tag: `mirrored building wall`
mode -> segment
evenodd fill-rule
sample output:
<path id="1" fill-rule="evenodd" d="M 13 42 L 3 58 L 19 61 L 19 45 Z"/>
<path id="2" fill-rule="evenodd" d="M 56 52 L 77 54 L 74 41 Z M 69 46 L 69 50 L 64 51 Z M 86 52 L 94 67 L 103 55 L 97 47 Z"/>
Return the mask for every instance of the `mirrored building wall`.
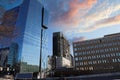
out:
<path id="1" fill-rule="evenodd" d="M 9 31 L 7 31 L 11 33 L 11 35 L 6 35 L 8 34 L 4 33 L 5 34 L 5 38 L 9 38 L 11 41 L 9 45 L 4 45 L 6 46 L 10 46 L 10 44 L 14 43 L 18 46 L 17 47 L 14 53 L 14 51 L 9 51 L 12 52 L 8 55 L 9 57 L 8 65 L 9 64 L 13 65 L 12 61 L 10 61 L 13 56 L 16 56 L 15 62 L 16 68 L 18 72 L 35 72 L 39 70 L 40 51 L 40 47 L 41 33 L 41 29 L 42 25 L 41 21 L 42 17 L 42 9 L 43 7 L 39 0 L 23 0 L 22 4 L 18 5 L 18 6 L 6 11 L 5 16 L 3 18 L 3 23 L 1 24 L 4 29 L 5 27 L 5 30 L 10 30 L 11 28 L 11 32 Z M 43 24 L 46 26 L 47 26 L 48 21 L 48 15 L 46 10 L 44 10 L 44 14 L 45 14 L 43 18 L 44 18 Z M 43 34 L 43 41 L 44 39 L 44 35 L 46 31 L 44 29 Z M 13 47 L 9 49 L 11 50 L 14 50 L 15 46 L 12 46 Z M 45 57 L 45 52 L 42 52 L 43 56 Z M 42 51 L 44 51 L 46 50 L 43 50 L 44 46 L 43 48 L 42 46 Z M 11 13 L 12 14 L 7 14 L 7 13 Z M 43 42 L 42 44 L 44 45 L 44 41 Z M 8 42 L 10 41 L 5 41 Z"/>

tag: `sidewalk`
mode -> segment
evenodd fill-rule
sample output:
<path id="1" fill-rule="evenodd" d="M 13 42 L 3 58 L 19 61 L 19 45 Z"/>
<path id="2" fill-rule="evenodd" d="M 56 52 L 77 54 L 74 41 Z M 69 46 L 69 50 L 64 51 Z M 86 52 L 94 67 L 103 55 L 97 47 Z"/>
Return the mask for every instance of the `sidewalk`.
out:
<path id="1" fill-rule="evenodd" d="M 0 80 L 14 80 L 14 77 L 10 75 L 6 75 L 2 77 L 0 77 Z"/>
<path id="2" fill-rule="evenodd" d="M 15 79 L 10 79 L 0 78 L 0 80 L 13 80 Z"/>

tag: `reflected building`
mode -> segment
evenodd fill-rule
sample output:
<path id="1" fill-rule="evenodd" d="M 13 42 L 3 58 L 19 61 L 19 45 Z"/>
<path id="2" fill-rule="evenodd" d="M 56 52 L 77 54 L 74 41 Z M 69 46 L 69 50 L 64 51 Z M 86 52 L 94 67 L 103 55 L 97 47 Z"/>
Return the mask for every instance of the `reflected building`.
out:
<path id="1" fill-rule="evenodd" d="M 20 72 L 34 72 L 39 71 L 39 67 L 40 53 L 40 40 L 41 30 L 42 22 L 41 24 L 42 13 L 42 9 L 43 7 L 39 0 L 23 0 L 23 1 L 20 5 L 16 7 L 6 11 L 4 14 L 3 20 L 1 24 L 1 26 L 6 30 L 9 32 L 5 33 L 4 32 L 5 37 L 10 39 L 11 40 L 9 44 L 6 46 L 10 46 L 11 43 L 13 45 L 10 48 L 10 53 L 8 59 L 9 61 L 7 62 L 11 65 L 13 65 L 13 63 L 16 63 L 17 67 L 17 71 Z M 46 10 L 44 10 L 44 19 L 43 23 L 46 27 L 47 25 L 48 15 Z M 13 56 L 18 56 L 15 59 L 15 61 L 13 60 Z M 16 54 L 17 53 L 19 54 Z"/>
<path id="2" fill-rule="evenodd" d="M 120 65 L 120 33 L 116 33 L 118 34 L 105 35 L 104 37 L 96 39 L 81 41 L 73 42 L 73 47 L 75 62 L 75 66 L 76 70 L 85 71 L 83 72 L 88 72 L 88 74 L 99 73 L 120 72 L 120 67 L 119 69 Z"/>
<path id="3" fill-rule="evenodd" d="M 8 57 L 7 64 L 11 66 L 9 67 L 15 67 L 18 61 L 17 62 L 18 58 L 18 48 L 19 48 L 17 43 L 11 43 L 10 48 L 9 46 L 10 50 L 9 48 L 9 54 L 7 55 Z"/>
<path id="4" fill-rule="evenodd" d="M 8 66 L 12 67 L 15 66 L 18 61 L 17 62 L 18 58 L 18 45 L 16 43 L 12 43 L 9 47 L 1 48 L 0 51 L 0 66 L 4 68 L 8 67 Z"/>
<path id="5" fill-rule="evenodd" d="M 9 53 L 9 47 L 4 47 L 6 48 L 1 48 L 0 51 L 0 67 L 6 67 L 7 66 L 8 56 L 7 56 Z"/>

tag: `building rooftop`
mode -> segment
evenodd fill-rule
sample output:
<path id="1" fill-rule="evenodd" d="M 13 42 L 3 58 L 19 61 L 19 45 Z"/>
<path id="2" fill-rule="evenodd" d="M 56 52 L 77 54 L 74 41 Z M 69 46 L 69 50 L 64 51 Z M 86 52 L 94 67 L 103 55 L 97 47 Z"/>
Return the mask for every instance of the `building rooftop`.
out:
<path id="1" fill-rule="evenodd" d="M 74 43 L 81 43 L 89 41 L 99 40 L 105 38 L 109 38 L 113 37 L 120 36 L 120 33 L 116 33 L 112 34 L 104 35 L 104 37 L 102 37 L 94 39 L 86 40 L 73 42 Z"/>
<path id="2" fill-rule="evenodd" d="M 116 34 L 112 34 L 104 35 L 104 37 L 111 37 L 116 36 L 120 36 L 120 33 L 114 33 Z"/>

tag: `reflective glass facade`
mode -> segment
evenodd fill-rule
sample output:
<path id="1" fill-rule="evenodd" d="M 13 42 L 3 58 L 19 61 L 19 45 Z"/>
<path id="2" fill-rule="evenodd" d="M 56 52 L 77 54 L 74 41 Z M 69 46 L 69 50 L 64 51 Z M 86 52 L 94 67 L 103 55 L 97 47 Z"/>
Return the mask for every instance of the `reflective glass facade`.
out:
<path id="1" fill-rule="evenodd" d="M 9 47 L 4 47 L 6 48 L 1 48 L 0 51 L 0 67 L 5 67 L 7 64 L 7 56 L 9 53 Z"/>
<path id="2" fill-rule="evenodd" d="M 16 64 L 15 63 L 17 71 L 22 72 L 34 72 L 39 70 L 40 51 L 40 45 L 41 35 L 40 37 L 41 33 L 41 25 L 42 11 L 42 7 L 43 7 L 40 2 L 41 1 L 35 0 L 23 0 L 23 3 L 16 7 L 8 11 L 12 11 L 14 12 L 10 14 L 15 14 L 15 13 L 17 14 L 10 17 L 16 17 L 14 23 L 11 25 L 14 26 L 12 30 L 13 30 L 13 34 L 14 34 L 12 38 L 11 39 L 10 45 L 11 43 L 15 43 L 17 44 L 17 48 L 18 48 L 16 52 L 17 55 Z M 47 16 L 46 9 L 44 13 L 45 13 L 44 22 L 43 20 L 45 26 L 47 26 L 47 18 L 49 18 L 45 16 Z M 11 60 L 12 58 L 12 55 L 14 55 L 13 51 L 9 51 L 12 53 L 8 56 L 11 56 L 8 60 Z M 12 64 L 12 61 L 8 61 L 8 64 Z M 9 17 L 10 21 L 14 21 L 10 18 Z M 7 24 L 11 24 L 11 22 L 9 23 L 4 23 Z M 11 47 L 13 48 L 16 46 Z M 43 36 L 44 38 L 44 35 Z M 43 44 L 44 46 L 44 43 Z"/>
<path id="3" fill-rule="evenodd" d="M 10 49 L 9 50 L 7 63 L 8 64 L 12 67 L 15 67 L 15 63 L 16 65 L 18 61 L 18 44 L 16 43 L 11 43 L 10 48 L 9 46 Z"/>

